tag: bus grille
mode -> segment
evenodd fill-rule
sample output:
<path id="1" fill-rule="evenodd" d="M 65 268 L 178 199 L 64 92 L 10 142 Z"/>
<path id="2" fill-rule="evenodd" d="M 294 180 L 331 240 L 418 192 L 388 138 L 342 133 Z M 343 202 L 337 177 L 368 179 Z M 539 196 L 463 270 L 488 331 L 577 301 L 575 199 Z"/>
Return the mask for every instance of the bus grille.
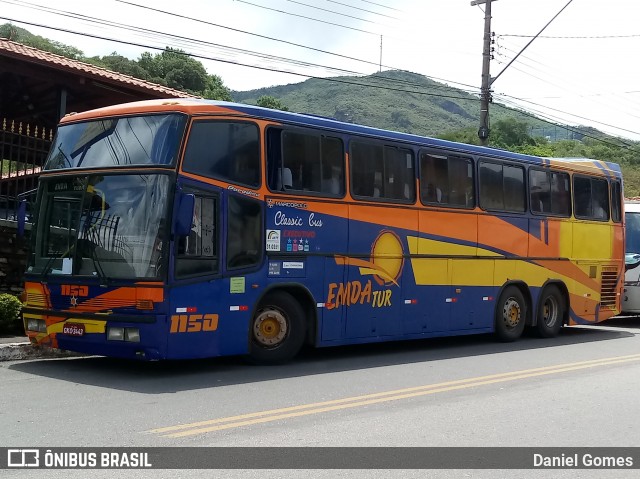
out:
<path id="1" fill-rule="evenodd" d="M 600 300 L 601 307 L 615 308 L 616 304 L 616 288 L 618 276 L 618 271 L 616 267 L 603 267 L 601 279 L 601 302 Z"/>

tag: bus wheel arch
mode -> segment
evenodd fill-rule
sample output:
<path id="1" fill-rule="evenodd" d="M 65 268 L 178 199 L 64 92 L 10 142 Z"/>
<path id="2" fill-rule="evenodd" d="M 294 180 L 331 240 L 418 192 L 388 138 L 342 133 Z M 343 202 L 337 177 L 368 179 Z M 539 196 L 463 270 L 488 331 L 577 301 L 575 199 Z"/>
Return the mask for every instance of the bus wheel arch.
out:
<path id="1" fill-rule="evenodd" d="M 568 292 L 562 283 L 553 282 L 545 284 L 541 290 L 538 300 L 535 316 L 535 329 L 538 336 L 545 338 L 549 338 L 557 336 L 561 328 L 567 321 L 568 310 L 567 305 Z"/>
<path id="2" fill-rule="evenodd" d="M 531 324 L 530 310 L 531 300 L 528 289 L 524 284 L 515 282 L 504 284 L 496 303 L 494 326 L 496 336 L 502 341 L 509 342 L 517 340 L 522 334 L 526 324 Z"/>
<path id="3" fill-rule="evenodd" d="M 292 359 L 300 350 L 308 337 L 308 332 L 312 324 L 309 318 L 308 305 L 304 294 L 300 294 L 302 288 L 278 288 L 267 291 L 258 303 L 249 325 L 249 358 L 252 362 L 262 364 L 278 364 Z"/>

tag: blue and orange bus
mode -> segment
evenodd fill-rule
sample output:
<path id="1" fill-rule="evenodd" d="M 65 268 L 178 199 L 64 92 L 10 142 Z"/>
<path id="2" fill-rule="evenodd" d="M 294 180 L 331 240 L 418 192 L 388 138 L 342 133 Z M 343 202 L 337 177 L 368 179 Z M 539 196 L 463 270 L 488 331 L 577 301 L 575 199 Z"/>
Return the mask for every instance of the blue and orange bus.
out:
<path id="1" fill-rule="evenodd" d="M 513 341 L 529 327 L 545 338 L 555 336 L 563 325 L 593 324 L 619 313 L 624 273 L 624 243 L 621 172 L 617 165 L 594 160 L 540 158 L 345 123 L 323 118 L 230 103 L 184 100 L 134 102 L 63 117 L 40 179 L 25 285 L 24 325 L 32 343 L 91 354 L 151 360 L 245 354 L 257 362 L 279 362 L 293 358 L 303 345 L 325 346 L 493 332 L 502 340 Z"/>

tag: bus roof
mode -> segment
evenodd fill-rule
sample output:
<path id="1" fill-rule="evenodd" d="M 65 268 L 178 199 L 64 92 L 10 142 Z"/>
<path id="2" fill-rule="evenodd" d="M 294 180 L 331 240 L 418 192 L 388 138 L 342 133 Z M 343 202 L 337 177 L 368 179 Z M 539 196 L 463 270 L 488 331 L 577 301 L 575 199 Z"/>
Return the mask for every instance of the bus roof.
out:
<path id="1" fill-rule="evenodd" d="M 122 115 L 169 112 L 180 112 L 191 115 L 219 114 L 248 116 L 270 121 L 286 123 L 302 127 L 321 128 L 338 132 L 374 137 L 379 139 L 416 144 L 427 147 L 446 149 L 461 153 L 487 157 L 496 157 L 541 165 L 621 178 L 621 171 L 618 164 L 586 158 L 559 158 L 541 157 L 516 153 L 498 149 L 454 142 L 349 123 L 315 115 L 288 112 L 251 105 L 193 98 L 149 100 L 114 105 L 79 113 L 70 113 L 61 119 L 60 126 L 71 122 Z"/>

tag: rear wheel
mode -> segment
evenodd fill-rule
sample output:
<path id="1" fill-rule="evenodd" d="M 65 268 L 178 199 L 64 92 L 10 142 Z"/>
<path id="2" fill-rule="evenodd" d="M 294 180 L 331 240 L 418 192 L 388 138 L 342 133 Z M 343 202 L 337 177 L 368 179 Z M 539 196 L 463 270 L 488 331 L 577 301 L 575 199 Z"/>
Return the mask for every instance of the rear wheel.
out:
<path id="1" fill-rule="evenodd" d="M 277 364 L 291 359 L 298 353 L 304 342 L 306 326 L 304 312 L 300 304 L 289 293 L 282 291 L 277 291 L 267 295 L 260 304 L 251 322 L 249 352 L 249 357 L 253 362 L 263 364 Z"/>
<path id="2" fill-rule="evenodd" d="M 519 338 L 524 331 L 527 313 L 527 307 L 525 299 L 521 291 L 516 286 L 507 286 L 503 291 L 496 306 L 495 321 L 495 332 L 499 339 L 506 342 L 513 341 Z"/>
<path id="3" fill-rule="evenodd" d="M 562 325 L 564 314 L 564 300 L 557 286 L 549 285 L 542 292 L 539 304 L 539 308 L 537 314 L 536 332 L 541 337 L 547 338 L 557 336 Z"/>

